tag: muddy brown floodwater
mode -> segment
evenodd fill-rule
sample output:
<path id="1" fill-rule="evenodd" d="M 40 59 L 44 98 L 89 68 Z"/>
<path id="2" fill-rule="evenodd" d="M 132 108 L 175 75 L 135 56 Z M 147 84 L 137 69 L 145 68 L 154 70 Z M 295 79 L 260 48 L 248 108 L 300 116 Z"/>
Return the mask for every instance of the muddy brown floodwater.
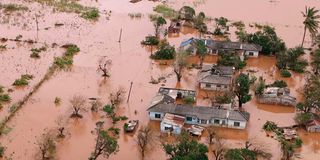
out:
<path id="1" fill-rule="evenodd" d="M 147 108 L 151 99 L 162 84 L 149 84 L 151 77 L 167 76 L 165 86 L 197 90 L 196 75 L 198 70 L 192 69 L 185 72 L 181 84 L 177 85 L 171 66 L 160 65 L 160 63 L 149 59 L 150 51 L 139 44 L 146 35 L 154 33 L 153 25 L 149 22 L 148 14 L 152 13 L 152 8 L 160 3 L 144 1 L 132 5 L 129 1 L 110 0 L 100 0 L 96 1 L 86 0 L 79 0 L 81 4 L 98 7 L 100 11 L 112 11 L 110 20 L 106 20 L 106 15 L 102 14 L 98 22 L 89 22 L 82 19 L 77 14 L 55 12 L 49 7 L 20 0 L 0 0 L 4 3 L 17 3 L 29 6 L 30 12 L 22 12 L 18 15 L 12 16 L 8 23 L 0 23 L 0 36 L 14 38 L 20 33 L 24 39 L 36 39 L 36 26 L 32 17 L 35 13 L 39 14 L 39 26 L 38 41 L 43 43 L 29 45 L 22 43 L 5 42 L 0 44 L 8 45 L 9 49 L 0 52 L 0 84 L 12 89 L 11 83 L 22 74 L 27 73 L 35 75 L 35 79 L 31 81 L 30 86 L 34 86 L 43 75 L 52 62 L 54 56 L 58 56 L 64 53 L 62 49 L 50 47 L 38 60 L 30 59 L 29 54 L 31 48 L 40 47 L 46 43 L 50 46 L 53 42 L 59 45 L 67 43 L 77 44 L 81 50 L 74 58 L 74 65 L 70 70 L 57 72 L 50 80 L 46 81 L 8 124 L 12 130 L 7 134 L 0 137 L 0 141 L 6 148 L 5 155 L 15 160 L 33 160 L 37 152 L 36 142 L 43 133 L 56 127 L 55 121 L 60 114 L 67 118 L 70 114 L 70 108 L 69 99 L 75 94 L 81 94 L 87 97 L 96 97 L 101 98 L 103 102 L 108 103 L 108 94 L 121 86 L 128 91 L 130 86 L 130 82 L 134 82 L 129 103 L 123 102 L 120 107 L 120 113 L 132 119 L 139 119 L 142 125 L 150 125 L 159 138 L 159 122 L 149 122 Z M 269 0 L 246 0 L 242 1 L 220 0 L 187 0 L 175 1 L 169 0 L 168 4 L 176 8 L 186 5 L 196 6 L 196 11 L 204 11 L 207 16 L 216 17 L 224 16 L 232 20 L 242 20 L 247 23 L 255 22 L 274 25 L 280 35 L 291 48 L 299 44 L 302 37 L 302 18 L 300 11 L 303 11 L 305 5 L 312 6 L 319 6 L 319 1 L 300 1 L 282 0 L 270 2 Z M 273 155 L 274 160 L 280 159 L 281 154 L 279 145 L 277 141 L 266 136 L 261 126 L 268 120 L 274 121 L 281 126 L 286 126 L 294 124 L 295 108 L 289 107 L 257 104 L 254 99 L 243 106 L 251 115 L 250 121 L 246 130 L 240 130 L 217 128 L 218 133 L 231 147 L 242 147 L 247 139 L 251 139 L 264 144 Z M 67 128 L 68 136 L 57 143 L 57 159 L 66 160 L 86 160 L 93 150 L 95 134 L 94 133 L 95 123 L 100 120 L 107 120 L 105 128 L 110 125 L 103 113 L 94 114 L 89 111 L 82 113 L 84 118 L 77 120 L 69 119 Z M 280 78 L 275 66 L 275 57 L 260 56 L 259 58 L 250 58 L 247 62 L 247 67 L 242 71 L 253 70 L 256 77 L 263 76 L 268 83 L 278 79 L 287 81 L 292 93 L 301 100 L 301 91 L 304 81 L 303 75 L 293 74 L 293 78 Z M 120 151 L 108 159 L 115 160 L 130 159 L 135 160 L 141 159 L 134 135 L 128 135 L 121 132 L 119 140 Z M 299 152 L 302 160 L 319 160 L 320 148 L 320 135 L 307 133 L 301 130 L 299 134 L 304 142 Z M 112 60 L 111 77 L 104 80 L 97 71 L 98 58 L 106 56 Z M 177 47 L 182 40 L 199 35 L 194 30 L 184 29 L 180 35 L 167 38 L 169 42 Z M 151 160 L 167 159 L 159 143 L 147 152 L 146 159 Z M 19 89 L 14 88 L 14 92 L 9 94 L 13 97 L 12 103 L 18 101 L 29 91 L 31 87 Z M 143 13 L 143 17 L 139 19 L 131 19 L 127 13 Z M 207 56 L 204 63 L 213 63 L 217 61 L 217 56 Z M 1 119 L 8 113 L 8 104 L 0 113 Z M 198 57 L 190 57 L 188 63 L 198 63 Z M 61 105 L 55 105 L 54 101 L 55 97 L 61 97 Z M 119 30 L 123 29 L 122 41 L 118 44 Z M 56 22 L 64 23 L 63 27 L 54 27 Z M 199 99 L 198 104 L 207 104 L 207 100 Z M 118 123 L 117 127 L 122 128 L 123 123 Z M 2 19 L 9 15 L 0 15 Z M 200 140 L 205 143 L 205 136 Z M 212 154 L 208 154 L 212 160 Z"/>

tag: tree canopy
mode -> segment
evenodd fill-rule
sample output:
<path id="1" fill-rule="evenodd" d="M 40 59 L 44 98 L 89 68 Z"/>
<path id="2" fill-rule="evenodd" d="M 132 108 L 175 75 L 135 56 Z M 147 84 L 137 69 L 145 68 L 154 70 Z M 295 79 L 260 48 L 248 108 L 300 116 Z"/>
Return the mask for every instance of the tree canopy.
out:
<path id="1" fill-rule="evenodd" d="M 235 84 L 235 91 L 234 89 L 235 94 L 238 98 L 239 106 L 241 108 L 243 103 L 245 103 L 251 100 L 251 95 L 249 94 L 250 84 L 251 84 L 249 76 L 246 74 L 241 73 L 240 75 L 236 77 Z"/>

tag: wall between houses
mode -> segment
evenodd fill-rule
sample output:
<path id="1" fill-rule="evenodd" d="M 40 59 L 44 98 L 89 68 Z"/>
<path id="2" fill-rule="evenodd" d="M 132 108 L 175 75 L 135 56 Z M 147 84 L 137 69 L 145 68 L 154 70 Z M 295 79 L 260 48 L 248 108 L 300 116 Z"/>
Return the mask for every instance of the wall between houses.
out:
<path id="1" fill-rule="evenodd" d="M 163 118 L 165 114 L 160 112 L 149 112 L 149 116 L 150 120 L 156 120 L 161 121 Z M 160 118 L 156 118 L 155 116 L 156 114 L 160 114 L 161 115 Z"/>
<path id="2" fill-rule="evenodd" d="M 215 84 L 209 84 L 212 86 L 208 87 L 207 88 L 206 83 L 200 83 L 200 88 L 206 90 L 221 91 L 226 91 L 230 90 L 230 86 L 229 85 L 221 85 L 221 87 L 217 87 L 217 85 Z M 226 88 L 224 87 L 226 86 Z"/>

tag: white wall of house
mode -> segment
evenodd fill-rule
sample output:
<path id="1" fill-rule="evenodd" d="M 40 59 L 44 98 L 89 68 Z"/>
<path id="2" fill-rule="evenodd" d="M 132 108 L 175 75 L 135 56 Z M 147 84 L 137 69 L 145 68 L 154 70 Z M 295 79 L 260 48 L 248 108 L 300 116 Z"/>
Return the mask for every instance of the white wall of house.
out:
<path id="1" fill-rule="evenodd" d="M 249 57 L 258 57 L 259 56 L 259 52 L 257 51 L 245 51 L 245 55 Z"/>
<path id="2" fill-rule="evenodd" d="M 165 114 L 166 113 L 156 112 L 149 112 L 149 116 L 150 120 L 156 120 L 161 121 L 163 118 Z M 160 115 L 160 119 L 159 117 Z"/>
<path id="3" fill-rule="evenodd" d="M 212 125 L 225 127 L 232 128 L 241 129 L 245 129 L 246 127 L 246 121 L 238 121 L 227 119 L 225 119 L 215 118 L 210 121 L 210 122 Z M 239 126 L 236 126 L 235 122 L 239 124 Z"/>
<path id="4" fill-rule="evenodd" d="M 161 132 L 166 133 L 170 132 L 174 134 L 179 134 L 181 133 L 181 129 L 180 127 L 176 125 L 170 124 L 167 123 L 162 121 L 160 125 Z"/>
<path id="5" fill-rule="evenodd" d="M 312 126 L 307 127 L 307 131 L 310 132 L 320 132 L 320 125 L 316 126 L 316 125 Z"/>
<path id="6" fill-rule="evenodd" d="M 198 118 L 196 117 L 190 116 L 186 116 L 186 118 L 185 123 L 188 124 L 198 124 Z"/>
<path id="7" fill-rule="evenodd" d="M 200 88 L 204 90 L 220 91 L 226 91 L 230 90 L 230 86 L 228 85 L 220 85 L 209 83 L 200 83 Z"/>

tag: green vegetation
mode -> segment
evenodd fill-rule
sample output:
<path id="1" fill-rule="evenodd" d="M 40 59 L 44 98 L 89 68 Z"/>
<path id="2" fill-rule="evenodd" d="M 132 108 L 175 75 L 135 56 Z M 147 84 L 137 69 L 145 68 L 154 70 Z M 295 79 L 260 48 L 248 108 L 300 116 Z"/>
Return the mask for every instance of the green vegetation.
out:
<path id="1" fill-rule="evenodd" d="M 186 104 L 194 104 L 195 102 L 195 100 L 193 96 L 187 96 L 183 98 L 183 102 Z"/>
<path id="2" fill-rule="evenodd" d="M 304 53 L 303 48 L 299 47 L 295 47 L 297 48 L 291 48 L 289 49 L 285 52 L 278 52 L 280 53 L 276 54 L 277 62 L 276 66 L 280 69 L 287 69 L 300 73 L 304 72 L 305 69 L 308 64 L 309 63 L 305 60 L 300 58 Z"/>
<path id="3" fill-rule="evenodd" d="M 280 74 L 281 76 L 286 78 L 291 77 L 291 75 L 290 71 L 286 70 L 287 69 L 282 69 L 281 71 L 280 69 Z"/>
<path id="4" fill-rule="evenodd" d="M 314 74 L 319 74 L 320 72 L 320 49 L 317 49 L 313 55 L 312 54 L 312 59 L 311 64 Z"/>
<path id="5" fill-rule="evenodd" d="M 241 108 L 243 104 L 251 100 L 252 97 L 251 96 L 249 93 L 250 85 L 250 79 L 248 75 L 246 74 L 241 73 L 240 75 L 236 77 L 235 82 L 235 87 L 234 92 L 237 97 L 238 97 L 239 107 L 240 108 Z"/>
<path id="6" fill-rule="evenodd" d="M 158 37 L 159 37 L 160 33 L 160 29 L 163 25 L 167 24 L 166 20 L 161 16 L 153 16 L 152 18 L 151 16 L 151 21 L 152 21 L 155 28 L 155 36 Z"/>
<path id="7" fill-rule="evenodd" d="M 260 76 L 258 84 L 256 85 L 255 92 L 256 95 L 261 96 L 263 94 L 265 87 L 266 89 L 266 84 L 264 79 L 261 77 Z"/>
<path id="8" fill-rule="evenodd" d="M 305 113 L 298 113 L 296 114 L 294 119 L 297 124 L 302 125 L 302 126 L 307 124 L 307 122 L 308 122 L 314 118 L 313 114 L 312 113 L 308 113 L 309 112 Z M 300 110 L 305 106 L 301 106 L 304 104 L 300 103 L 298 104 L 297 105 L 298 110 Z"/>
<path id="9" fill-rule="evenodd" d="M 0 94 L 0 102 L 7 102 L 11 100 L 10 96 L 7 94 Z"/>
<path id="10" fill-rule="evenodd" d="M 21 75 L 20 79 L 16 79 L 13 84 L 15 86 L 25 86 L 29 84 L 29 80 L 33 79 L 33 75 L 25 74 L 23 75 Z"/>
<path id="11" fill-rule="evenodd" d="M 3 158 L 5 149 L 0 143 L 0 158 Z"/>
<path id="12" fill-rule="evenodd" d="M 146 40 L 141 41 L 141 44 L 144 45 L 148 45 L 153 46 L 158 45 L 160 41 L 159 40 L 156 36 L 148 35 L 150 36 L 146 36 L 145 39 Z"/>
<path id="13" fill-rule="evenodd" d="M 172 46 L 167 42 L 163 42 L 161 43 L 160 44 L 159 49 L 153 54 L 150 56 L 152 59 L 159 60 L 167 60 L 174 59 L 175 55 L 175 48 Z"/>
<path id="14" fill-rule="evenodd" d="M 257 159 L 256 155 L 257 156 L 255 152 L 245 148 L 240 148 L 242 149 L 235 148 L 237 149 L 230 149 L 226 152 L 224 157 L 225 157 L 226 160 L 255 160 Z"/>
<path id="15" fill-rule="evenodd" d="M 0 45 L 0 50 L 3 50 L 7 49 L 7 45 Z"/>
<path id="16" fill-rule="evenodd" d="M 174 144 L 168 144 L 170 143 L 164 144 L 163 143 L 163 148 L 165 152 L 169 157 L 170 160 L 208 160 L 207 151 L 208 153 L 208 147 L 205 145 L 201 143 L 198 143 L 197 141 L 190 138 L 189 139 L 188 133 L 184 132 L 183 131 L 178 139 L 178 142 Z"/>
<path id="17" fill-rule="evenodd" d="M 99 11 L 97 9 L 93 8 L 94 9 L 91 9 L 87 11 L 86 11 L 83 13 L 82 13 L 81 17 L 88 20 L 97 20 L 99 17 Z"/>
<path id="18" fill-rule="evenodd" d="M 303 95 L 305 100 L 298 105 L 297 106 L 298 111 L 305 113 L 310 113 L 313 111 L 320 111 L 320 103 L 319 99 L 320 93 L 320 76 L 312 74 L 307 76 L 306 83 L 304 87 Z"/>
<path id="19" fill-rule="evenodd" d="M 263 126 L 263 129 L 266 131 L 272 132 L 278 129 L 278 128 L 277 124 L 271 121 L 267 121 Z"/>
<path id="20" fill-rule="evenodd" d="M 153 10 L 158 13 L 162 14 L 163 17 L 168 18 L 174 18 L 178 17 L 178 12 L 171 8 L 167 5 L 157 5 Z"/>
<path id="21" fill-rule="evenodd" d="M 186 21 L 191 22 L 193 22 L 194 19 L 196 14 L 195 10 L 191 7 L 189 6 L 183 6 L 179 11 L 179 18 Z"/>
<path id="22" fill-rule="evenodd" d="M 44 5 L 52 6 L 54 9 L 63 12 L 71 12 L 76 13 L 80 15 L 84 18 L 89 19 L 93 18 L 94 19 L 99 17 L 99 13 L 98 15 L 96 11 L 93 11 L 98 9 L 91 7 L 87 7 L 80 4 L 74 1 L 70 0 L 34 0 L 34 1 Z"/>
<path id="23" fill-rule="evenodd" d="M 202 40 L 198 40 L 200 41 L 197 41 L 196 45 L 197 53 L 199 54 L 200 58 L 200 67 L 202 67 L 205 56 L 207 53 L 207 49 L 204 41 Z"/>
<path id="24" fill-rule="evenodd" d="M 238 70 L 241 69 L 246 66 L 246 62 L 241 60 L 239 56 L 229 53 L 225 54 L 221 54 L 221 56 L 219 58 L 217 63 L 220 65 L 227 66 L 231 66 L 236 67 L 234 68 Z"/>
<path id="25" fill-rule="evenodd" d="M 230 104 L 232 101 L 232 97 L 233 97 L 232 93 L 224 93 L 223 95 L 219 95 L 215 97 L 215 102 L 219 104 Z"/>
<path id="26" fill-rule="evenodd" d="M 55 57 L 54 62 L 55 65 L 62 69 L 65 68 L 66 68 L 72 65 L 73 63 L 73 56 L 80 51 L 79 47 L 78 47 L 75 45 L 71 44 L 66 47 L 66 51 L 62 57 Z"/>
<path id="27" fill-rule="evenodd" d="M 314 38 L 318 32 L 318 31 L 320 20 L 319 10 L 315 9 L 315 7 L 309 8 L 311 7 L 305 7 L 305 12 L 302 12 L 302 14 L 305 19 L 303 22 L 304 26 L 304 30 L 303 39 L 301 45 L 302 48 L 305 40 L 305 38 L 307 29 L 313 39 Z"/>
<path id="28" fill-rule="evenodd" d="M 39 53 L 43 51 L 46 51 L 46 47 L 42 46 L 44 47 L 38 48 L 32 48 L 30 51 L 33 53 L 29 56 L 32 58 L 40 58 L 40 57 Z"/>
<path id="29" fill-rule="evenodd" d="M 14 4 L 0 4 L 0 9 L 4 9 L 5 12 L 21 11 L 25 11 L 28 10 L 28 7 L 22 5 Z"/>
<path id="30" fill-rule="evenodd" d="M 276 87 L 283 88 L 287 87 L 287 83 L 285 81 L 281 80 L 277 80 L 275 81 L 271 84 L 266 87 Z"/>
<path id="31" fill-rule="evenodd" d="M 215 18 L 216 27 L 213 33 L 213 35 L 222 36 L 228 34 L 229 27 L 228 24 L 229 20 L 228 19 L 224 17 L 219 17 L 221 18 Z"/>

